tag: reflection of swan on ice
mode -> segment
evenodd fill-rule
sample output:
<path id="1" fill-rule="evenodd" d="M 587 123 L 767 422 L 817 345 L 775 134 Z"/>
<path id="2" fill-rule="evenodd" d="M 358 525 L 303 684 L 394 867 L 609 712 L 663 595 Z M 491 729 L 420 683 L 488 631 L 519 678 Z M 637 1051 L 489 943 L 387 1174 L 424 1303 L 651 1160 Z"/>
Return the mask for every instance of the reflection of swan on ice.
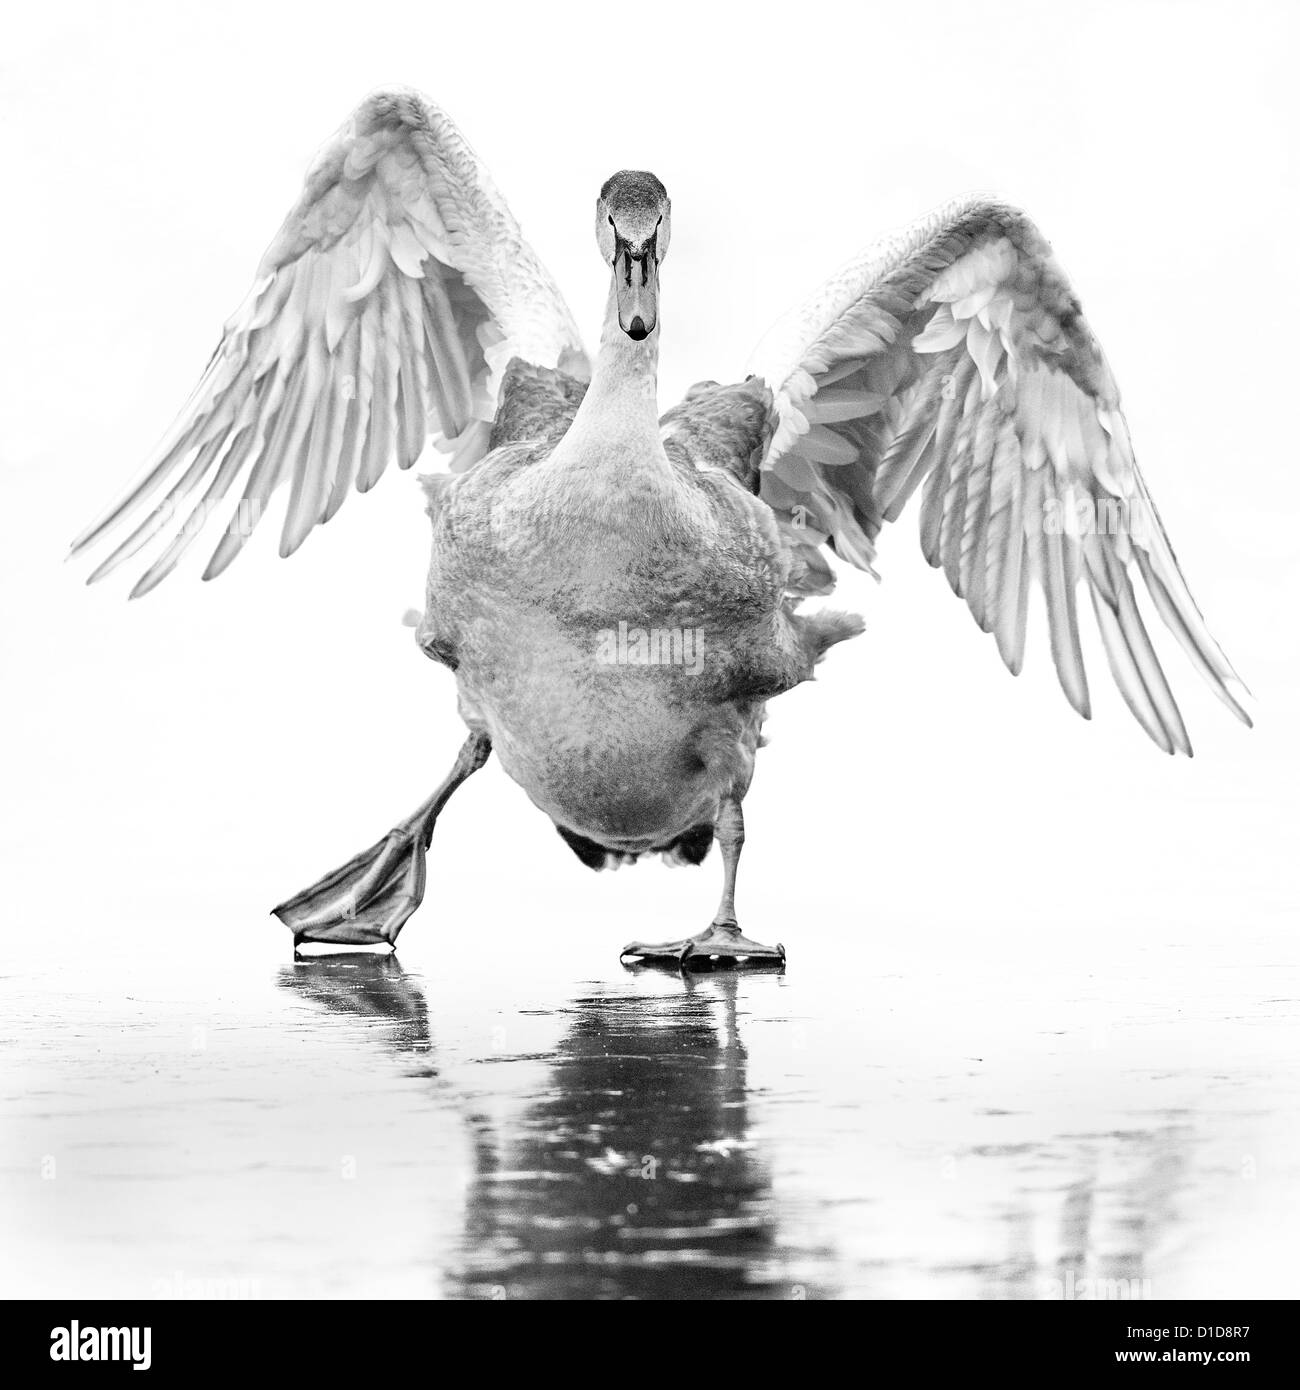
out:
<path id="1" fill-rule="evenodd" d="M 591 994 L 572 1001 L 563 1038 L 547 1059 L 549 1078 L 518 1120 L 489 1121 L 463 1096 L 457 1103 L 473 1133 L 473 1173 L 467 1190 L 464 1239 L 454 1285 L 466 1297 L 792 1298 L 809 1292 L 788 1270 L 763 1153 L 749 1133 L 745 1050 L 736 1022 L 736 995 L 744 982 L 728 973 L 685 984 L 666 980 L 664 994 Z M 392 957 L 363 955 L 316 958 L 281 970 L 281 984 L 331 1011 L 378 1022 L 377 1040 L 403 1056 L 428 1058 L 421 1072 L 442 1086 L 423 993 Z"/>

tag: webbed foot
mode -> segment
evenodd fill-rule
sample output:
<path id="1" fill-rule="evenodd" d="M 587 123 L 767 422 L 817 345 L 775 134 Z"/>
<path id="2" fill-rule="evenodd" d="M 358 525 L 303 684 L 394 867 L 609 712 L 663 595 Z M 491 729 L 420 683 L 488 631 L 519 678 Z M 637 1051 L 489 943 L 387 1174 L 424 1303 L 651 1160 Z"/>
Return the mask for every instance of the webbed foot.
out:
<path id="1" fill-rule="evenodd" d="M 397 827 L 371 848 L 273 909 L 273 914 L 294 932 L 294 946 L 307 941 L 360 945 L 395 944 L 396 937 L 420 903 L 424 893 L 426 844 L 420 827 Z"/>
<path id="2" fill-rule="evenodd" d="M 491 745 L 486 734 L 472 733 L 463 745 L 451 771 L 431 797 L 376 844 L 273 909 L 273 914 L 294 932 L 294 947 L 305 941 L 357 945 L 394 945 L 399 932 L 421 903 L 426 889 L 426 856 L 437 819 L 455 789 L 487 760 Z"/>
<path id="3" fill-rule="evenodd" d="M 675 964 L 684 969 L 707 969 L 712 967 L 740 965 L 782 969 L 787 958 L 783 945 L 768 946 L 746 937 L 735 923 L 713 925 L 697 935 L 679 940 L 654 944 L 638 942 L 629 943 L 621 953 L 621 958 L 631 957 L 645 961 Z"/>

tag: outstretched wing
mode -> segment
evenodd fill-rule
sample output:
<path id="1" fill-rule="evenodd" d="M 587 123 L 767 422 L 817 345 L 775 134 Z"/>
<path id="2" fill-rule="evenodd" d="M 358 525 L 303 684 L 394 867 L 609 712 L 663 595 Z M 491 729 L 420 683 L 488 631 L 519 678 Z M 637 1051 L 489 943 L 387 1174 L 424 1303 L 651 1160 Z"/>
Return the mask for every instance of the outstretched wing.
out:
<path id="1" fill-rule="evenodd" d="M 263 259 L 252 291 L 231 321 L 192 397 L 139 477 L 72 545 L 75 554 L 122 520 L 139 517 L 164 486 L 168 490 L 89 579 L 98 580 L 160 536 L 164 547 L 131 592 L 135 598 L 164 579 L 229 492 L 242 492 L 203 576 L 214 578 L 235 558 L 277 487 L 290 487 L 279 553 L 291 555 L 312 528 L 334 516 L 351 486 L 368 491 L 393 459 L 405 469 L 420 456 L 430 435 L 453 452 L 452 466 L 461 470 L 484 456 L 503 372 L 513 356 L 589 378 L 589 365 L 570 312 L 475 155 L 447 115 L 413 91 L 382 89 L 369 97 L 318 155 L 301 196 Z"/>
<path id="2" fill-rule="evenodd" d="M 1065 695 L 1082 716 L 1091 713 L 1075 601 L 1081 581 L 1088 594 L 1116 683 L 1133 714 L 1162 750 L 1192 752 L 1186 731 L 1137 605 L 1133 578 L 1140 577 L 1157 612 L 1215 692 L 1247 724 L 1241 683 L 1211 636 L 1185 582 L 1135 460 L 1112 373 L 1047 242 L 1022 212 L 995 201 L 969 198 L 947 206 L 855 260 L 768 335 L 753 366 L 774 387 L 777 421 L 764 461 L 761 490 L 816 581 L 811 548 L 823 542 L 859 568 L 871 570 L 877 533 L 924 483 L 920 515 L 922 549 L 997 644 L 1011 672 L 1022 669 L 1029 590 L 1036 583 L 1045 594 L 1053 659 Z"/>

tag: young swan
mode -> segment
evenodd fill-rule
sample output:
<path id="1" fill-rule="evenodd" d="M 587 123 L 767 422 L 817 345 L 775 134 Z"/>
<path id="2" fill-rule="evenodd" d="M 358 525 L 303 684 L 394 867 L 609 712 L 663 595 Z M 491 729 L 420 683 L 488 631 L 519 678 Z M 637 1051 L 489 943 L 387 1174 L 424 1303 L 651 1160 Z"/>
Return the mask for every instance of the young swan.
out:
<path id="1" fill-rule="evenodd" d="M 630 950 L 641 956 L 781 959 L 739 933 L 733 902 L 745 796 L 767 699 L 806 678 L 828 646 L 862 629 L 855 616 L 795 613 L 789 594 L 829 593 L 835 578 L 821 548 L 870 571 L 880 528 L 914 507 L 925 558 L 942 571 L 1014 674 L 1023 664 L 1031 590 L 1043 592 L 1050 654 L 1067 701 L 1086 719 L 1092 708 L 1080 637 L 1081 596 L 1088 598 L 1116 685 L 1133 715 L 1161 750 L 1191 754 L 1191 742 L 1136 599 L 1140 591 L 1221 701 L 1246 724 L 1245 691 L 1191 597 L 1136 461 L 1113 374 L 1048 243 L 1024 212 L 987 195 L 960 198 L 862 251 L 774 327 L 752 358 L 756 375 L 730 387 L 703 383 L 660 419 L 656 395 L 662 271 L 671 236 L 671 207 L 661 180 L 641 170 L 615 173 L 597 198 L 596 233 L 610 288 L 599 351 L 593 363 L 563 299 L 480 162 L 446 113 L 415 91 L 392 88 L 371 94 L 323 149 L 188 404 L 138 477 L 73 543 L 80 551 L 129 518 L 132 528 L 90 576 L 98 580 L 157 541 L 160 547 L 130 593 L 139 597 L 167 578 L 224 498 L 240 498 L 203 574 L 213 579 L 235 560 L 277 488 L 286 493 L 280 553 L 290 555 L 351 496 L 420 457 L 431 435 L 451 454 L 451 473 L 428 481 L 434 547 L 418 637 L 428 655 L 453 670 L 469 737 L 443 786 L 375 846 L 276 910 L 300 941 L 393 942 L 425 892 L 425 851 L 441 806 L 492 749 L 583 860 L 597 868 L 651 851 L 697 863 L 717 837 L 726 868 L 722 904 L 700 936 Z"/>

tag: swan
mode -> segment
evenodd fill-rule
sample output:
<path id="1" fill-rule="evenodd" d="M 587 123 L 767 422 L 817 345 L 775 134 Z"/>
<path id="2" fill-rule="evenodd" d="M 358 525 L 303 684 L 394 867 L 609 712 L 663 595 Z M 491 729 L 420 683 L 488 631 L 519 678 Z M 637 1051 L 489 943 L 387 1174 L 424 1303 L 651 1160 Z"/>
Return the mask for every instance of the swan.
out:
<path id="1" fill-rule="evenodd" d="M 874 540 L 918 491 L 922 547 L 1016 674 L 1022 667 L 1030 588 L 1044 593 L 1052 659 L 1068 703 L 1090 716 L 1076 596 L 1086 592 L 1117 687 L 1141 727 L 1164 752 L 1191 754 L 1189 737 L 1136 602 L 1137 583 L 1211 689 L 1249 726 L 1244 689 L 1194 603 L 1137 467 L 1113 375 L 1047 242 L 1024 213 L 992 197 L 951 202 L 851 261 L 767 335 L 743 382 L 699 384 L 662 417 L 656 399 L 661 276 L 671 242 L 671 204 L 662 182 L 648 171 L 618 171 L 599 190 L 594 232 L 610 283 L 598 354 L 591 360 L 562 297 L 469 145 L 442 109 L 410 89 L 372 93 L 323 149 L 191 398 L 135 482 L 73 541 L 78 554 L 125 521 L 139 522 L 88 577 L 96 582 L 152 544 L 154 558 L 130 592 L 142 596 L 169 575 L 233 488 L 241 494 L 202 576 L 214 579 L 238 556 L 276 489 L 288 492 L 279 550 L 285 557 L 392 465 L 409 469 L 432 441 L 448 465 L 423 479 L 433 538 L 426 601 L 415 635 L 424 654 L 453 671 L 467 739 L 434 794 L 369 849 L 272 910 L 300 942 L 391 945 L 424 896 L 430 836 L 447 800 L 492 752 L 584 863 L 599 870 L 652 852 L 697 865 L 717 839 L 724 867 L 720 906 L 705 930 L 675 941 L 628 944 L 623 958 L 674 963 L 749 962 L 781 969 L 786 951 L 745 936 L 734 911 L 743 816 L 767 701 L 807 679 L 831 646 L 863 631 L 857 615 L 799 608 L 835 584 L 826 551 L 873 574 Z"/>

